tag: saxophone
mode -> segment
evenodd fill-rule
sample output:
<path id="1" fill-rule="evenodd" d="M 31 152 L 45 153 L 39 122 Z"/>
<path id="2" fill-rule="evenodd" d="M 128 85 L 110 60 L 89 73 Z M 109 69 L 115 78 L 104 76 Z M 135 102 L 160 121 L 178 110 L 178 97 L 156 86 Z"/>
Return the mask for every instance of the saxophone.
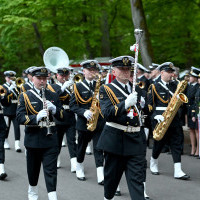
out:
<path id="1" fill-rule="evenodd" d="M 102 75 L 98 74 L 98 80 L 97 80 L 95 89 L 94 94 L 92 98 L 92 102 L 91 105 L 90 110 L 93 114 L 91 119 L 89 121 L 88 119 L 87 126 L 87 130 L 92 131 L 94 131 L 96 128 L 98 120 L 99 115 L 98 102 L 97 95 L 98 95 L 101 84 L 101 76 Z"/>
<path id="2" fill-rule="evenodd" d="M 187 84 L 187 81 L 183 80 L 177 86 L 177 88 L 167 107 L 165 111 L 162 115 L 164 117 L 164 121 L 160 123 L 157 124 L 153 132 L 153 138 L 158 141 L 162 139 L 163 138 L 171 123 L 175 116 L 178 111 L 179 107 L 183 104 L 181 103 L 188 103 L 188 99 L 186 95 L 182 93 L 186 88 Z"/>

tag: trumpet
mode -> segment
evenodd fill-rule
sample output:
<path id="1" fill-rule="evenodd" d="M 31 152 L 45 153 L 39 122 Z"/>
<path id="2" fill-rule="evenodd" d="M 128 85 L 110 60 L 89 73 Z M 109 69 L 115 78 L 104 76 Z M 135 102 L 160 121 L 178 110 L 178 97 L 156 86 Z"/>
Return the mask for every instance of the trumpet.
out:
<path id="1" fill-rule="evenodd" d="M 0 95 L 1 97 L 6 95 L 7 94 L 7 90 L 1 85 L 0 86 Z"/>
<path id="2" fill-rule="evenodd" d="M 22 86 L 25 82 L 25 80 L 23 78 L 19 77 L 15 78 L 17 77 L 13 77 L 11 78 L 12 84 L 16 85 L 16 87 L 21 88 Z"/>
<path id="3" fill-rule="evenodd" d="M 135 85 L 137 85 L 141 88 L 139 89 L 144 89 L 145 85 L 145 82 L 144 81 L 140 81 Z"/>
<path id="4" fill-rule="evenodd" d="M 78 73 L 79 74 L 74 75 L 73 80 L 75 83 L 82 82 L 84 78 L 82 74 Z"/>

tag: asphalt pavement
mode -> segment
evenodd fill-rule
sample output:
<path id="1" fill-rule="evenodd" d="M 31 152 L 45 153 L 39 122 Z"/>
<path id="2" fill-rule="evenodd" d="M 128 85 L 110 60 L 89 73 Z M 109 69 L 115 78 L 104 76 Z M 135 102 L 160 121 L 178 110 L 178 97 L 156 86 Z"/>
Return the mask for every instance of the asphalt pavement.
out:
<path id="1" fill-rule="evenodd" d="M 154 200 L 200 200 L 200 159 L 189 156 L 189 144 L 186 144 L 182 158 L 182 164 L 184 172 L 191 176 L 191 180 L 185 181 L 177 180 L 173 178 L 173 164 L 171 155 L 166 153 L 162 153 L 159 158 L 159 165 L 160 175 L 158 176 L 152 175 L 149 170 L 149 162 L 151 154 L 151 150 L 147 149 L 147 161 L 148 165 L 147 172 L 147 194 Z M 63 147 L 61 154 L 61 167 L 58 171 L 58 177 L 57 188 L 58 200 L 103 200 L 103 186 L 97 185 L 96 170 L 93 155 L 86 155 L 85 160 L 85 173 L 87 180 L 82 182 L 77 180 L 75 174 L 70 172 L 70 160 L 67 147 Z M 28 200 L 27 196 L 28 180 L 26 170 L 26 162 L 23 143 L 23 138 L 24 134 L 23 130 L 23 126 L 21 126 L 21 133 L 22 137 L 21 141 L 22 153 L 15 152 L 14 147 L 13 126 L 9 135 L 9 141 L 11 148 L 10 150 L 6 150 L 6 154 L 5 169 L 8 176 L 4 181 L 0 181 L 0 200 Z M 38 184 L 39 188 L 39 200 L 48 200 L 42 167 Z M 122 196 L 118 197 L 115 197 L 115 200 L 129 200 L 130 198 L 125 178 L 123 175 L 120 185 Z"/>

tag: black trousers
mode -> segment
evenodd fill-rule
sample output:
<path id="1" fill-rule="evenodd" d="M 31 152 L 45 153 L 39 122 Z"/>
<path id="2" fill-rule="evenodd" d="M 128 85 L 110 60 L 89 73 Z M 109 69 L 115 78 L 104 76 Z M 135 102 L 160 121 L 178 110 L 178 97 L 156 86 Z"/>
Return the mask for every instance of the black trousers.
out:
<path id="1" fill-rule="evenodd" d="M 181 162 L 181 154 L 183 150 L 183 130 L 181 126 L 176 126 L 178 127 L 169 127 L 169 128 L 166 133 L 164 137 L 159 141 L 154 140 L 153 150 L 152 153 L 152 157 L 155 159 L 157 159 L 159 156 L 161 152 L 164 145 L 168 144 L 171 150 L 173 161 L 175 163 Z"/>
<path id="2" fill-rule="evenodd" d="M 73 125 L 56 125 L 57 129 L 57 133 L 59 146 L 59 154 L 62 147 L 62 143 L 64 135 L 65 134 L 66 134 L 68 150 L 69 150 L 70 158 L 72 158 L 76 157 L 77 146 L 76 143 L 76 133 L 75 124 L 71 124 Z"/>
<path id="3" fill-rule="evenodd" d="M 17 120 L 15 115 L 11 115 L 13 116 L 6 116 L 8 117 L 8 121 L 7 125 L 8 129 L 7 127 L 6 138 L 7 140 L 8 137 L 11 124 L 11 120 L 13 123 L 14 128 L 15 140 L 20 140 L 20 126 Z"/>
<path id="4" fill-rule="evenodd" d="M 88 144 L 92 139 L 93 141 L 93 148 L 94 156 L 95 160 L 96 168 L 99 167 L 103 166 L 104 159 L 103 152 L 104 151 L 99 150 L 96 148 L 99 137 L 101 133 L 102 132 L 96 131 L 92 132 L 88 131 L 78 131 L 78 137 L 77 154 L 77 162 L 82 163 L 84 161 L 86 149 Z"/>
<path id="5" fill-rule="evenodd" d="M 4 164 L 5 160 L 5 154 L 4 143 L 5 139 L 4 138 L 0 138 L 0 164 Z M 0 132 L 0 134 L 1 134 L 1 133 Z"/>
<path id="6" fill-rule="evenodd" d="M 132 200 L 144 200 L 144 187 L 143 182 L 145 181 L 146 173 L 146 160 L 145 155 L 140 155 L 122 156 L 106 152 L 104 152 L 105 159 L 104 174 L 104 197 L 108 199 L 112 199 L 113 198 L 120 181 L 124 171 L 125 173 L 126 179 L 128 186 L 129 192 Z"/>
<path id="7" fill-rule="evenodd" d="M 27 151 L 27 157 L 26 155 L 27 161 L 27 170 L 29 183 L 31 186 L 35 186 L 39 183 L 38 182 L 40 171 L 41 164 L 43 164 L 43 168 L 46 186 L 48 193 L 54 191 L 56 191 L 57 179 L 57 165 L 58 147 L 44 148 L 30 148 L 26 147 Z"/>

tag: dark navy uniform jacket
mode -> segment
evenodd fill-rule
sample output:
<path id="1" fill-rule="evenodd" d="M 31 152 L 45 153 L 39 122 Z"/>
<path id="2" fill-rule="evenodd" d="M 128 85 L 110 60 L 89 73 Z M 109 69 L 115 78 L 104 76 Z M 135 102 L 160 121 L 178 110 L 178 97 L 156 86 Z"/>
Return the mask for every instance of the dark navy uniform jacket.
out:
<path id="1" fill-rule="evenodd" d="M 188 97 L 187 112 L 188 117 L 190 118 L 192 117 L 194 112 L 195 112 L 195 95 L 199 87 L 199 84 L 197 83 L 194 85 L 190 84 L 190 86 L 189 84 L 186 90 L 186 96 Z"/>
<path id="2" fill-rule="evenodd" d="M 15 116 L 16 114 L 17 105 L 18 101 L 19 91 L 18 92 L 17 88 L 15 88 L 11 91 L 10 92 L 8 88 L 11 86 L 7 83 L 5 83 L 4 85 L 3 83 L 3 87 L 7 90 L 7 100 L 9 104 L 8 105 L 3 107 L 3 114 L 6 116 Z"/>
<path id="3" fill-rule="evenodd" d="M 21 125 L 26 125 L 25 130 L 25 135 L 24 144 L 26 147 L 35 148 L 48 148 L 53 146 L 57 146 L 57 142 L 56 129 L 55 127 L 52 127 L 52 131 L 55 134 L 46 136 L 47 134 L 47 128 L 45 127 L 43 128 L 39 127 L 36 119 L 37 113 L 43 109 L 43 102 L 34 94 L 30 91 L 38 92 L 34 89 L 27 91 L 27 93 L 22 93 L 20 96 L 17 111 L 17 119 Z M 46 99 L 52 102 L 56 107 L 56 114 L 53 116 L 59 120 L 63 120 L 63 112 L 61 103 L 60 103 L 58 95 L 46 89 L 45 92 Z M 49 112 L 49 118 L 51 122 L 53 120 L 51 112 Z"/>
<path id="4" fill-rule="evenodd" d="M 169 90 L 173 93 L 175 92 L 177 87 L 177 83 L 175 82 L 170 82 L 168 88 L 170 90 L 165 89 L 160 83 L 164 84 L 161 82 L 163 81 L 158 81 L 150 86 L 147 96 L 147 102 L 149 110 L 151 117 L 153 129 L 156 126 L 157 122 L 158 121 L 153 118 L 157 115 L 162 115 L 165 110 L 158 109 L 158 108 L 167 107 L 171 99 L 172 95 L 173 94 L 170 94 Z M 178 113 L 174 118 L 170 126 L 171 127 L 175 126 L 176 128 L 177 123 L 180 124 L 180 119 L 178 115 Z"/>
<path id="5" fill-rule="evenodd" d="M 28 82 L 22 85 L 21 90 L 23 92 L 25 92 L 33 88 L 32 82 L 31 84 L 28 80 Z"/>
<path id="6" fill-rule="evenodd" d="M 58 95 L 64 110 L 64 116 L 65 120 L 64 121 L 60 121 L 55 119 L 56 123 L 56 124 L 63 125 L 71 125 L 76 123 L 75 119 L 75 115 L 69 108 L 70 93 L 70 91 L 65 90 L 63 93 L 61 90 L 61 86 L 59 84 L 55 83 L 56 84 L 48 85 L 49 90 L 53 91 L 51 92 L 56 92 Z"/>
<path id="7" fill-rule="evenodd" d="M 83 115 L 85 111 L 90 109 L 92 100 L 93 92 L 89 90 L 80 82 L 81 83 L 76 83 L 74 86 L 74 88 L 76 88 L 70 99 L 70 110 L 77 114 L 76 129 L 82 131 L 88 131 L 87 128 L 87 120 Z M 104 125 L 104 121 L 100 113 L 98 120 L 97 127 L 95 130 L 96 131 L 101 131 Z M 84 103 L 84 104 L 77 101 L 76 96 L 78 94 L 79 94 L 81 98 L 85 101 L 90 101 L 88 102 L 89 103 Z M 83 80 L 83 83 L 87 85 L 89 88 L 89 86 L 86 80 Z M 93 90 L 94 90 L 96 85 L 96 81 L 94 81 Z M 89 100 L 91 97 L 91 100 Z"/>
<path id="8" fill-rule="evenodd" d="M 98 142 L 97 147 L 107 152 L 113 153 L 119 155 L 127 156 L 128 155 L 137 155 L 146 153 L 146 141 L 144 131 L 141 127 L 141 131 L 132 133 L 126 132 L 117 128 L 115 128 L 105 124 L 104 128 Z M 139 113 L 134 109 L 135 115 L 132 119 L 127 116 L 128 112 L 125 108 L 125 100 L 127 97 L 115 87 L 111 84 L 107 84 L 100 88 L 100 95 L 99 93 L 101 111 L 103 115 L 106 122 L 114 122 L 114 123 L 126 126 L 131 125 L 129 126 L 139 127 L 141 126 L 140 121 Z M 137 107 L 140 112 L 141 110 L 139 102 L 142 93 L 140 88 L 136 87 L 136 91 L 138 92 L 138 100 Z M 119 87 L 128 95 L 127 93 L 120 83 L 115 79 L 112 83 L 116 84 Z"/>
<path id="9" fill-rule="evenodd" d="M 6 133 L 6 129 L 7 127 L 4 119 L 2 106 L 1 105 L 1 98 L 0 100 L 0 140 L 5 139 Z"/>

